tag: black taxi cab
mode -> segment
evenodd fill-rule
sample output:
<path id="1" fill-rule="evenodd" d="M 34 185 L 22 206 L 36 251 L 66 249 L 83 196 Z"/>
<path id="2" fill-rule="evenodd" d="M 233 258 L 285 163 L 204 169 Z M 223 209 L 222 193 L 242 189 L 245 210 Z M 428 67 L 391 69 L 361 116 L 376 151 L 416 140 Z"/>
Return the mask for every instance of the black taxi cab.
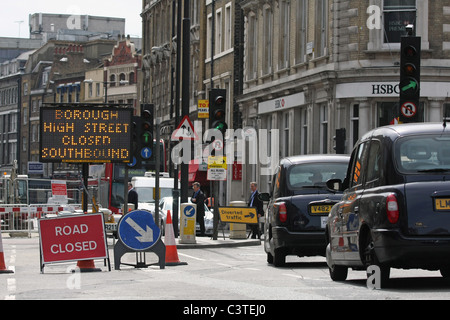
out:
<path id="1" fill-rule="evenodd" d="M 267 255 L 267 262 L 277 267 L 285 265 L 287 255 L 308 256 L 325 255 L 326 244 L 325 229 L 328 215 L 331 209 L 342 197 L 342 193 L 328 190 L 326 182 L 331 179 L 344 179 L 349 160 L 349 155 L 302 155 L 282 159 L 276 169 L 273 178 L 271 194 L 261 194 L 264 200 L 271 200 L 265 213 L 264 234 L 264 248 Z"/>
<path id="2" fill-rule="evenodd" d="M 390 268 L 440 270 L 443 277 L 450 277 L 450 130 L 445 123 L 422 123 L 420 124 L 405 124 L 378 128 L 365 134 L 355 145 L 344 181 L 331 180 L 326 183 L 328 187 L 344 191 L 342 200 L 333 207 L 329 215 L 326 230 L 326 235 L 328 242 L 326 256 L 331 278 L 336 281 L 343 281 L 347 278 L 348 268 L 365 269 L 373 265 L 379 266 L 382 287 L 389 280 Z"/>

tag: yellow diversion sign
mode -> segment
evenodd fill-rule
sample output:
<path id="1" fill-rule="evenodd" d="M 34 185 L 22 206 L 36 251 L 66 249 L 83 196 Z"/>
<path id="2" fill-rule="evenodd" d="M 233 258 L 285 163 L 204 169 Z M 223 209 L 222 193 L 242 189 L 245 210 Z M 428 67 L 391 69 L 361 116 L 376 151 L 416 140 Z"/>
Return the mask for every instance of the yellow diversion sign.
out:
<path id="1" fill-rule="evenodd" d="M 220 218 L 222 222 L 236 223 L 251 224 L 258 224 L 258 218 L 256 212 L 256 208 L 240 207 L 219 207 Z"/>

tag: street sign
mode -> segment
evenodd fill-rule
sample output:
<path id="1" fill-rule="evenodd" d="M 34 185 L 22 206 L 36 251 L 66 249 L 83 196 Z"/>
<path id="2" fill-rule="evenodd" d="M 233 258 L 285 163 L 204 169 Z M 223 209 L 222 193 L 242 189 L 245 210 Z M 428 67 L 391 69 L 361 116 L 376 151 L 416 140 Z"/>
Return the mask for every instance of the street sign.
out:
<path id="1" fill-rule="evenodd" d="M 152 155 L 152 150 L 148 147 L 146 147 L 141 150 L 141 155 L 142 159 L 146 160 L 150 159 Z"/>
<path id="2" fill-rule="evenodd" d="M 401 112 L 404 117 L 409 118 L 410 118 L 415 116 L 417 112 L 417 108 L 415 104 L 411 102 L 405 102 L 401 107 Z"/>
<path id="3" fill-rule="evenodd" d="M 208 119 L 209 117 L 209 100 L 199 100 L 198 103 L 198 118 L 201 119 Z"/>
<path id="4" fill-rule="evenodd" d="M 129 213 L 120 220 L 118 227 L 118 234 L 119 238 L 123 243 L 124 245 L 133 250 L 140 251 L 144 251 L 154 246 L 161 236 L 161 231 L 155 222 L 151 212 L 144 210 L 137 210 Z"/>
<path id="5" fill-rule="evenodd" d="M 207 180 L 212 181 L 226 181 L 227 179 L 227 166 L 226 157 L 221 157 L 210 156 L 208 159 Z"/>
<path id="6" fill-rule="evenodd" d="M 75 215 L 39 220 L 39 231 L 42 261 L 42 265 L 52 263 L 84 260 L 107 259 L 108 255 L 104 226 L 103 214 L 85 214 L 81 215 Z"/>
<path id="7" fill-rule="evenodd" d="M 199 136 L 197 134 L 194 129 L 194 127 L 189 117 L 190 116 L 185 116 L 177 128 L 173 133 L 171 137 L 172 142 L 173 141 L 179 141 L 180 139 L 187 140 L 199 140 Z"/>
<path id="8" fill-rule="evenodd" d="M 258 224 L 258 219 L 256 211 L 256 208 L 252 207 L 219 207 L 220 218 L 222 222 L 236 223 L 251 224 Z"/>
<path id="9" fill-rule="evenodd" d="M 180 240 L 179 242 L 183 244 L 188 243 L 196 243 L 196 217 L 197 205 L 189 203 L 182 203 L 181 206 L 180 232 Z"/>
<path id="10" fill-rule="evenodd" d="M 46 107 L 40 108 L 40 162 L 89 163 L 128 163 L 132 161 L 132 138 L 131 121 L 133 109 L 129 108 L 83 106 L 73 105 L 74 106 Z"/>

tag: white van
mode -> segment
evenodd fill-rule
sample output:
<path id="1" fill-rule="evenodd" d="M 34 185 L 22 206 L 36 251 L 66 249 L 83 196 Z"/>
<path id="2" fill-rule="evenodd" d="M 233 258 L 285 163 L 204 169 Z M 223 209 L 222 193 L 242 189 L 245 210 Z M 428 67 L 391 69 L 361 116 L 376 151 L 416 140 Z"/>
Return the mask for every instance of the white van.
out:
<path id="1" fill-rule="evenodd" d="M 150 210 L 153 214 L 155 206 L 155 178 L 154 174 L 147 176 L 147 172 L 145 177 L 133 177 L 131 182 L 138 195 L 138 209 Z M 160 193 L 160 199 L 164 197 L 171 197 L 172 195 L 174 184 L 174 179 L 169 177 L 169 173 L 161 173 L 159 181 Z M 178 186 L 180 189 L 180 185 L 178 182 Z"/>

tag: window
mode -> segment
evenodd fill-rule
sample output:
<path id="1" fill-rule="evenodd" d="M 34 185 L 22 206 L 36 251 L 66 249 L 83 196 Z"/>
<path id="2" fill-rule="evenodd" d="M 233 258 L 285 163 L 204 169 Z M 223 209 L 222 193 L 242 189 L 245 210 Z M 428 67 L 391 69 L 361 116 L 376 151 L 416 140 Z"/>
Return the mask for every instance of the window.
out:
<path id="1" fill-rule="evenodd" d="M 304 108 L 301 113 L 302 115 L 302 154 L 307 154 L 308 152 L 308 113 L 307 108 Z"/>
<path id="2" fill-rule="evenodd" d="M 124 86 L 126 83 L 126 75 L 123 73 L 121 73 L 119 77 L 119 84 L 120 86 Z"/>
<path id="3" fill-rule="evenodd" d="M 401 39 L 401 36 L 405 35 L 405 25 L 412 24 L 417 27 L 416 19 L 417 13 L 416 4 L 416 0 L 384 0 L 383 6 L 384 24 L 384 43 L 400 43 Z"/>
<path id="4" fill-rule="evenodd" d="M 290 39 L 289 41 L 290 33 L 289 25 L 290 19 L 290 2 L 285 0 L 281 0 L 279 7 L 280 12 L 279 17 L 280 30 L 279 39 L 279 56 L 278 69 L 281 70 L 287 68 L 289 65 L 289 59 Z"/>
<path id="5" fill-rule="evenodd" d="M 366 142 L 359 145 L 357 150 L 356 151 L 355 157 L 352 168 L 350 179 L 351 180 L 350 187 L 354 187 L 362 184 L 363 176 L 363 165 L 365 162 L 366 150 L 367 142 Z"/>
<path id="6" fill-rule="evenodd" d="M 307 15 L 308 9 L 308 5 L 307 0 L 297 0 L 297 15 L 296 44 L 295 59 L 297 64 L 305 62 L 306 48 Z"/>
<path id="7" fill-rule="evenodd" d="M 114 82 L 116 82 L 116 78 L 115 75 L 111 75 L 109 81 L 110 87 L 115 87 L 116 83 Z"/>
<path id="8" fill-rule="evenodd" d="M 273 46 L 273 17 L 272 8 L 266 5 L 263 10 L 263 18 L 264 22 L 263 31 L 263 41 L 265 42 L 262 49 L 263 53 L 262 65 L 263 64 L 262 68 L 263 74 L 268 74 L 272 73 L 272 62 L 273 56 L 272 58 Z"/>
<path id="9" fill-rule="evenodd" d="M 373 187 L 376 185 L 373 185 L 375 180 L 379 180 L 377 181 L 380 182 L 380 178 L 382 178 L 381 171 L 382 167 L 381 166 L 381 149 L 380 142 L 375 140 L 372 140 L 368 159 L 367 172 L 367 183 L 373 184 L 369 187 Z"/>
<path id="10" fill-rule="evenodd" d="M 232 29 L 233 23 L 232 16 L 231 3 L 230 3 L 226 5 L 225 10 L 225 19 L 224 46 L 224 50 L 228 50 L 232 48 Z"/>
<path id="11" fill-rule="evenodd" d="M 328 1 L 326 0 L 316 0 L 316 21 L 315 26 L 316 24 L 315 41 L 315 56 L 316 58 L 324 56 L 326 54 L 327 38 L 327 9 L 328 9 L 327 5 Z"/>
<path id="12" fill-rule="evenodd" d="M 290 113 L 288 112 L 286 113 L 285 113 L 283 118 L 284 124 L 284 156 L 287 157 L 290 155 L 290 150 L 289 146 L 291 141 L 290 136 L 291 129 L 290 126 Z"/>
<path id="13" fill-rule="evenodd" d="M 320 131 L 321 141 L 321 152 L 326 154 L 328 151 L 328 106 L 326 105 L 322 105 L 320 109 L 320 117 L 321 127 Z"/>
<path id="14" fill-rule="evenodd" d="M 351 107 L 352 108 L 351 113 L 351 129 L 352 143 L 353 141 L 352 146 L 355 145 L 359 138 L 359 104 L 356 104 Z"/>
<path id="15" fill-rule="evenodd" d="M 211 58 L 211 52 L 212 34 L 212 16 L 210 13 L 207 18 L 207 32 L 206 51 L 206 58 L 209 59 Z"/>
<path id="16" fill-rule="evenodd" d="M 256 79 L 257 73 L 257 32 L 258 30 L 257 25 L 257 21 L 256 17 L 254 13 L 250 13 L 248 17 L 248 30 L 247 39 L 246 43 L 248 47 L 248 53 L 247 58 L 248 56 L 247 68 L 246 66 L 247 72 L 247 79 L 250 80 Z"/>
<path id="17" fill-rule="evenodd" d="M 215 54 L 220 54 L 223 50 L 223 40 L 222 35 L 223 37 L 222 25 L 223 21 L 222 20 L 222 9 L 220 9 L 216 11 L 215 30 Z"/>

